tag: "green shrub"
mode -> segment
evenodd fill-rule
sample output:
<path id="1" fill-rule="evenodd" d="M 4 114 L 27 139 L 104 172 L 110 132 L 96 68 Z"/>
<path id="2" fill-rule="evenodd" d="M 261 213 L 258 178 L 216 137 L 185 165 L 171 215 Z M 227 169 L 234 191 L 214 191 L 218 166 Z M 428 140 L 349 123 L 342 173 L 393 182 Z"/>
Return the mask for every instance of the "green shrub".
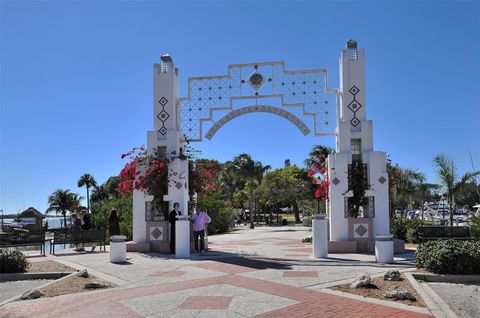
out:
<path id="1" fill-rule="evenodd" d="M 215 234 L 224 233 L 228 231 L 230 227 L 234 227 L 234 217 L 235 213 L 234 210 L 228 208 L 224 200 L 220 198 L 218 194 L 211 192 L 213 193 L 199 195 L 197 201 L 198 208 L 206 210 L 212 221 L 207 228 L 209 234 Z"/>
<path id="2" fill-rule="evenodd" d="M 433 273 L 446 274 L 480 274 L 480 241 L 468 240 L 469 241 L 455 240 L 440 240 L 436 241 L 430 241 L 419 246 L 416 253 L 416 266 L 419 268 L 425 268 Z"/>
<path id="3" fill-rule="evenodd" d="M 28 263 L 23 253 L 15 250 L 6 250 L 0 249 L 0 273 L 9 273 L 24 272 L 26 269 Z"/>
<path id="4" fill-rule="evenodd" d="M 108 225 L 108 218 L 112 209 L 116 209 L 117 213 L 121 220 L 120 223 L 120 233 L 127 236 L 127 240 L 131 240 L 133 235 L 132 204 L 132 196 L 116 198 L 109 200 L 104 200 L 100 205 L 99 203 L 94 212 L 92 213 L 93 225 L 98 228 L 102 228 L 108 231 Z M 108 238 L 108 232 L 107 233 Z"/>
<path id="5" fill-rule="evenodd" d="M 302 243 L 312 243 L 312 236 L 308 236 L 310 237 L 304 237 L 306 238 L 302 239 Z"/>
<path id="6" fill-rule="evenodd" d="M 472 219 L 471 217 L 470 229 L 470 233 L 472 237 L 480 238 L 480 217 L 473 217 Z"/>
<path id="7" fill-rule="evenodd" d="M 409 219 L 402 217 L 398 218 L 392 219 L 392 226 L 391 224 L 392 233 L 394 237 L 400 239 L 410 242 L 414 243 L 418 242 L 418 227 L 423 225 L 423 221 L 419 219 Z"/>

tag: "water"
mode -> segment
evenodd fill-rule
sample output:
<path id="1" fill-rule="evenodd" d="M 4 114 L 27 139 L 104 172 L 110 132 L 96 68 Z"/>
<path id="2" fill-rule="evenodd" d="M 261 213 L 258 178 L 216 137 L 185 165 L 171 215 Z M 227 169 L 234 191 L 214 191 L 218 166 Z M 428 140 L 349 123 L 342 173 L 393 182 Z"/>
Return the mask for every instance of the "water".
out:
<path id="1" fill-rule="evenodd" d="M 48 227 L 51 228 L 58 228 L 62 227 L 64 219 L 63 220 L 63 216 L 58 216 L 60 217 L 48 217 L 43 220 L 43 223 L 48 222 Z M 4 219 L 4 226 L 8 226 L 9 224 L 14 223 L 14 219 Z M 71 218 L 69 217 L 67 217 L 67 225 L 69 225 L 71 220 Z"/>
<path id="2" fill-rule="evenodd" d="M 56 217 L 48 217 L 43 220 L 45 226 L 45 222 L 48 222 L 48 228 L 61 228 L 64 222 L 63 216 Z M 40 251 L 40 246 L 21 246 L 23 247 L 7 248 L 10 249 L 16 249 L 20 251 Z M 49 253 L 50 247 L 50 238 L 53 238 L 52 234 L 47 233 L 46 237 L 46 241 L 45 248 L 46 253 Z M 75 246 L 70 245 L 55 245 L 55 251 L 73 247 Z M 9 224 L 14 223 L 14 219 L 4 219 L 4 226 L 8 226 Z M 70 222 L 70 217 L 67 217 L 67 226 Z"/>

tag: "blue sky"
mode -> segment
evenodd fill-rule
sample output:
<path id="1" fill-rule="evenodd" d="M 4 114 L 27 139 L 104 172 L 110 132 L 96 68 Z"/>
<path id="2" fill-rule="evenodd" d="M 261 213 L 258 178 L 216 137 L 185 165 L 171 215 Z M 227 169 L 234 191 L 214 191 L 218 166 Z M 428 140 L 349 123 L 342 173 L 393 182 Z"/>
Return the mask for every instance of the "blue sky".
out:
<path id="1" fill-rule="evenodd" d="M 125 162 L 119 156 L 134 146 L 146 143 L 146 130 L 152 129 L 152 64 L 158 62 L 162 53 L 170 53 L 181 73 L 181 95 L 186 96 L 187 77 L 225 74 L 228 64 L 251 62 L 285 60 L 288 69 L 329 68 L 329 86 L 338 87 L 338 57 L 347 40 L 353 37 L 366 52 L 366 75 L 367 117 L 374 121 L 374 143 L 376 149 L 386 151 L 395 163 L 424 172 L 432 183 L 436 181 L 432 160 L 435 154 L 442 153 L 454 157 L 461 173 L 471 170 L 469 155 L 471 150 L 476 167 L 480 168 L 480 44 L 479 1 L 363 2 L 198 2 L 30 1 L 1 1 L 0 138 L 0 209 L 13 214 L 32 205 L 43 212 L 47 207 L 47 197 L 57 188 L 68 188 L 85 196 L 85 190 L 77 187 L 77 179 L 88 171 L 101 183 L 119 172 Z M 334 138 L 304 137 L 288 120 L 266 114 L 250 114 L 238 118 L 223 127 L 212 140 L 192 145 L 203 152 L 200 156 L 224 161 L 243 151 L 266 164 L 279 168 L 287 158 L 300 165 L 314 144 L 334 145 Z"/>

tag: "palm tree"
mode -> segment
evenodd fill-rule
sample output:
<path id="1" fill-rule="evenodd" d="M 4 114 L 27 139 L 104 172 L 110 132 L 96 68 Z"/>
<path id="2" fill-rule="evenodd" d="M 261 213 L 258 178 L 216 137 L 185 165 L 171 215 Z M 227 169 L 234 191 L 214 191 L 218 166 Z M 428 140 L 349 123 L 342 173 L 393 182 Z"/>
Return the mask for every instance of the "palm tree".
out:
<path id="1" fill-rule="evenodd" d="M 315 168 L 320 169 L 323 167 L 327 159 L 328 155 L 333 153 L 335 151 L 331 148 L 326 146 L 321 145 L 317 145 L 312 148 L 312 149 L 309 154 L 308 158 L 304 160 L 304 163 L 307 167 L 309 169 Z"/>
<path id="2" fill-rule="evenodd" d="M 441 184 L 446 191 L 447 196 L 449 204 L 450 226 L 453 226 L 453 206 L 455 198 L 455 194 L 462 190 L 466 185 L 469 182 L 473 179 L 478 175 L 480 175 L 480 171 L 477 171 L 466 173 L 459 179 L 457 173 L 457 169 L 452 158 L 446 156 L 442 154 L 438 154 L 433 160 L 434 165 L 437 169 L 438 176 Z"/>
<path id="3" fill-rule="evenodd" d="M 58 189 L 49 196 L 48 201 L 49 206 L 45 212 L 55 211 L 57 214 L 60 213 L 64 216 L 64 225 L 66 228 L 66 212 L 68 211 L 72 212 L 80 206 L 80 201 L 82 197 L 75 193 L 71 193 L 69 189 L 64 190 Z"/>
<path id="4" fill-rule="evenodd" d="M 231 167 L 238 175 L 239 177 L 247 182 L 248 180 L 249 192 L 249 201 L 250 219 L 251 227 L 253 227 L 253 218 L 252 201 L 254 197 L 254 189 L 255 181 L 261 180 L 264 173 L 271 168 L 269 165 L 265 166 L 259 161 L 254 161 L 249 154 L 243 153 L 235 157 L 233 160 Z"/>
<path id="5" fill-rule="evenodd" d="M 402 203 L 402 211 L 406 209 L 410 204 L 412 200 L 412 197 L 418 189 L 418 185 L 423 183 L 426 179 L 424 174 L 412 169 L 406 168 L 401 170 L 401 175 L 398 180 L 397 187 L 396 196 L 401 199 Z"/>
<path id="6" fill-rule="evenodd" d="M 95 187 L 98 185 L 93 177 L 93 176 L 88 173 L 82 175 L 78 181 L 78 187 L 80 187 L 85 186 L 87 190 L 87 209 L 89 213 L 90 211 L 90 198 L 89 191 L 90 187 Z"/>

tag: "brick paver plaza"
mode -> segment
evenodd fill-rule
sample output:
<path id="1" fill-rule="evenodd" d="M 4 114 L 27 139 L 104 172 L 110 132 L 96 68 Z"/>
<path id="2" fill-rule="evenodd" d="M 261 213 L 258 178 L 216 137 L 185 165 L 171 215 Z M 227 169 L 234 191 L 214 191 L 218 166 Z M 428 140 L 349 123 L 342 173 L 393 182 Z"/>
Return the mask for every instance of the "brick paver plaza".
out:
<path id="1" fill-rule="evenodd" d="M 306 227 L 261 227 L 253 230 L 245 228 L 234 233 L 210 237 L 210 251 L 203 255 L 193 254 L 190 259 L 176 259 L 169 255 L 156 254 L 128 253 L 128 263 L 122 265 L 110 263 L 108 253 L 100 252 L 76 254 L 70 250 L 48 258 L 78 267 L 86 267 L 91 274 L 114 283 L 118 286 L 112 289 L 11 303 L 0 309 L 0 317 L 202 317 L 426 317 L 431 316 L 427 309 L 410 306 L 391 304 L 385 301 L 374 302 L 348 296 L 325 288 L 347 282 L 361 273 L 383 273 L 392 268 L 403 269 L 413 267 L 411 253 L 402 254 L 393 265 L 375 264 L 373 255 L 331 254 L 329 259 L 319 260 L 311 258 L 311 246 L 301 243 L 301 239 L 310 234 Z"/>

